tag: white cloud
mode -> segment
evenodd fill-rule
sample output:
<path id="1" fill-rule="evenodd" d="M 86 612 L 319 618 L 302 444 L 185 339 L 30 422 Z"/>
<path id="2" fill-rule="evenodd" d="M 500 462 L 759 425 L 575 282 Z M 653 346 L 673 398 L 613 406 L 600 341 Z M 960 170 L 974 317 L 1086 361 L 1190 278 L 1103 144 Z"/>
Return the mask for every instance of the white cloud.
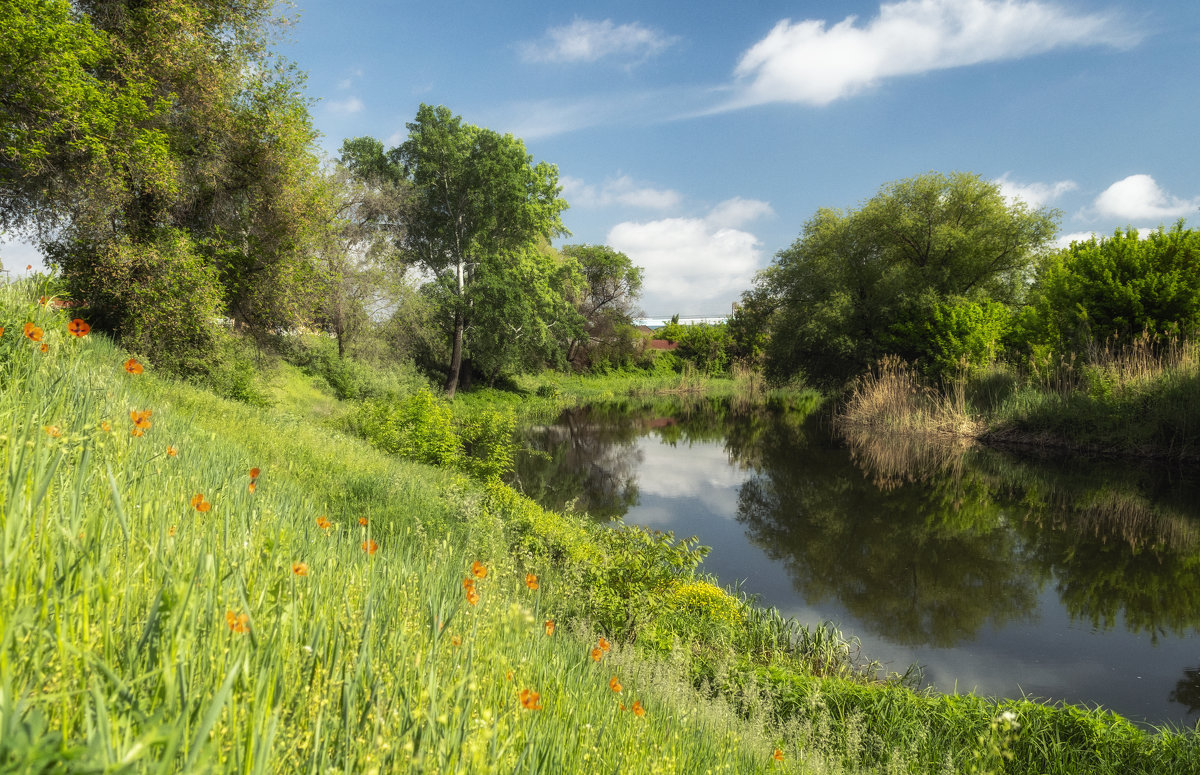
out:
<path id="1" fill-rule="evenodd" d="M 994 181 L 999 187 L 1001 195 L 1011 202 L 1017 200 L 1023 201 L 1031 207 L 1037 208 L 1050 203 L 1057 199 L 1065 193 L 1075 190 L 1079 187 L 1074 181 L 1068 180 L 1046 183 L 1036 182 L 1025 184 L 1011 180 L 1007 172 Z"/>
<path id="2" fill-rule="evenodd" d="M 638 185 L 628 174 L 607 180 L 599 186 L 588 184 L 581 179 L 568 176 L 562 176 L 563 196 L 573 205 L 595 207 L 603 207 L 617 204 L 646 209 L 669 210 L 678 206 L 681 200 L 680 193 L 670 189 L 660 189 Z"/>
<path id="3" fill-rule="evenodd" d="M 621 57 L 629 64 L 636 64 L 660 52 L 675 43 L 678 39 L 637 23 L 617 25 L 610 20 L 594 21 L 576 18 L 571 24 L 549 28 L 541 40 L 522 44 L 521 49 L 522 58 L 529 62 L 567 63 L 576 62 L 594 62 L 607 57 Z"/>
<path id="4" fill-rule="evenodd" d="M 1170 195 L 1159 186 L 1149 174 L 1134 174 L 1114 183 L 1098 196 L 1094 203 L 1097 213 L 1104 217 L 1122 220 L 1142 219 L 1146 220 L 1171 219 L 1195 215 L 1200 208 L 1200 197 L 1185 199 Z"/>
<path id="5" fill-rule="evenodd" d="M 1141 38 L 1113 14 L 1074 14 L 1054 4 L 1032 0 L 906 0 L 880 5 L 879 15 L 860 26 L 855 15 L 828 27 L 824 20 L 780 21 L 766 36 L 744 53 L 735 70 L 741 93 L 728 108 L 780 101 L 823 105 L 868 89 L 886 78 L 1030 56 L 1063 47 L 1097 45 L 1128 46 Z"/>
<path id="6" fill-rule="evenodd" d="M 335 100 L 327 103 L 328 109 L 332 112 L 342 114 L 353 114 L 362 111 L 365 106 L 361 99 L 355 96 L 350 96 L 343 100 Z"/>
<path id="7" fill-rule="evenodd" d="M 734 199 L 718 204 L 706 218 L 671 218 L 645 222 L 622 222 L 611 228 L 606 239 L 608 245 L 624 253 L 645 270 L 643 307 L 655 314 L 704 314 L 723 313 L 731 302 L 750 286 L 753 276 L 763 260 L 761 242 L 754 234 L 722 224 L 723 221 L 744 223 L 750 216 L 759 217 L 770 212 L 769 205 L 755 200 Z"/>

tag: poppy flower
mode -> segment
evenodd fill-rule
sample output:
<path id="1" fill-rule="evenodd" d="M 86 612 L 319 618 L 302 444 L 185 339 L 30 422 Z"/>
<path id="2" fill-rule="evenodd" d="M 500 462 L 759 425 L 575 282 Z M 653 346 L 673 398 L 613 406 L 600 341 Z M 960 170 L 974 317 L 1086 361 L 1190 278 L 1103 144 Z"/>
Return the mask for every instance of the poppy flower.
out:
<path id="1" fill-rule="evenodd" d="M 249 631 L 249 616 L 245 613 L 240 613 L 236 614 L 232 611 L 227 611 L 226 616 L 226 621 L 231 630 L 236 633 L 245 633 Z"/>
<path id="2" fill-rule="evenodd" d="M 623 687 L 619 681 L 617 676 L 613 676 L 609 682 L 609 686 L 612 691 L 616 693 L 620 693 Z"/>
<path id="3" fill-rule="evenodd" d="M 176 535 L 177 531 L 177 527 L 173 525 L 169 527 L 168 531 L 168 535 L 172 537 Z"/>
<path id="4" fill-rule="evenodd" d="M 463 582 L 464 589 L 469 590 L 473 590 L 475 587 L 475 580 L 470 577 L 466 577 Z"/>
<path id="5" fill-rule="evenodd" d="M 782 762 L 784 759 L 783 753 L 781 749 L 776 748 L 773 754 L 773 758 L 777 761 Z"/>
<path id="6" fill-rule="evenodd" d="M 143 366 L 138 361 L 133 358 L 129 358 L 124 364 L 124 369 L 131 374 L 142 374 L 144 370 Z"/>
<path id="7" fill-rule="evenodd" d="M 553 636 L 555 629 L 555 622 L 552 618 L 544 623 L 545 633 L 548 636 Z"/>
<path id="8" fill-rule="evenodd" d="M 316 520 L 318 527 L 327 530 L 331 527 L 331 523 L 325 515 L 323 515 L 319 517 Z"/>
<path id="9" fill-rule="evenodd" d="M 641 717 L 645 715 L 645 709 L 640 701 L 635 701 L 632 707 L 632 711 L 636 716 Z"/>
<path id="10" fill-rule="evenodd" d="M 47 343 L 42 343 L 40 347 L 40 351 L 44 353 L 49 351 L 49 347 Z"/>
<path id="11" fill-rule="evenodd" d="M 514 675 L 513 670 L 506 671 L 505 679 L 510 682 L 513 681 Z"/>
<path id="12" fill-rule="evenodd" d="M 527 587 L 531 590 L 536 590 L 539 588 L 538 577 L 534 574 L 530 573 L 526 574 L 525 581 Z"/>
<path id="13" fill-rule="evenodd" d="M 39 300 L 39 304 L 43 306 L 45 306 L 46 305 L 48 300 L 47 296 L 42 295 L 44 296 L 40 296 Z"/>
<path id="14" fill-rule="evenodd" d="M 205 500 L 203 494 L 197 493 L 191 498 L 190 503 L 194 509 L 200 512 L 205 512 L 209 511 L 211 507 L 211 503 Z"/>
<path id="15" fill-rule="evenodd" d="M 3 326 L 0 326 L 0 336 L 3 336 L 5 329 Z"/>
<path id="16" fill-rule="evenodd" d="M 68 332 L 78 338 L 80 338 L 89 334 L 91 329 L 90 325 L 81 318 L 75 318 L 68 325 Z"/>
<path id="17" fill-rule="evenodd" d="M 138 429 L 147 430 L 151 428 L 153 423 L 150 419 L 153 410 L 136 411 L 138 410 L 130 410 L 130 416 L 131 420 Z"/>
<path id="18" fill-rule="evenodd" d="M 252 480 L 249 482 L 248 487 L 249 492 L 252 494 L 256 491 L 256 482 Z"/>
<path id="19" fill-rule="evenodd" d="M 611 647 L 610 643 L 604 638 L 600 637 L 597 645 L 600 650 L 604 652 L 608 652 Z"/>
<path id="20" fill-rule="evenodd" d="M 250 468 L 249 475 L 252 481 L 258 478 L 260 474 L 260 469 L 256 467 Z"/>
<path id="21" fill-rule="evenodd" d="M 106 432 L 111 431 L 111 424 L 107 421 L 102 421 L 100 425 L 101 429 Z"/>
<path id="22" fill-rule="evenodd" d="M 365 526 L 368 525 L 368 521 L 366 517 L 359 517 L 358 522 L 361 526 Z"/>
<path id="23" fill-rule="evenodd" d="M 49 426 L 44 426 L 45 432 L 50 436 L 56 438 L 61 437 L 62 434 L 60 429 L 56 426 L 51 425 Z"/>
<path id="24" fill-rule="evenodd" d="M 177 457 L 177 449 L 172 446 L 168 446 L 166 452 L 169 457 Z"/>
<path id="25" fill-rule="evenodd" d="M 292 568 L 294 575 L 301 576 L 307 576 L 309 569 L 308 565 L 305 562 L 300 561 L 293 563 Z"/>
<path id="26" fill-rule="evenodd" d="M 592 660 L 596 662 L 600 662 L 603 656 L 603 652 L 600 648 L 596 647 L 591 650 L 590 655 Z"/>
<path id="27" fill-rule="evenodd" d="M 456 647 L 461 645 L 461 637 L 457 635 L 453 635 L 451 639 L 451 644 Z"/>
<path id="28" fill-rule="evenodd" d="M 479 561 L 477 560 L 472 563 L 472 572 L 475 577 L 479 579 L 485 578 L 487 573 L 487 568 Z"/>
<path id="29" fill-rule="evenodd" d="M 480 600 L 480 597 L 473 588 L 471 588 L 466 591 L 466 598 L 468 603 L 473 606 L 477 604 Z"/>
<path id="30" fill-rule="evenodd" d="M 42 329 L 31 322 L 27 322 L 24 327 L 24 335 L 31 340 L 37 342 L 41 341 L 44 333 Z"/>
<path id="31" fill-rule="evenodd" d="M 27 264 L 26 271 L 27 269 L 27 271 L 32 269 L 32 264 Z"/>
<path id="32" fill-rule="evenodd" d="M 525 709 L 532 710 L 538 710 L 542 708 L 540 701 L 540 694 L 527 688 L 521 691 L 520 696 L 522 705 Z"/>
<path id="33" fill-rule="evenodd" d="M 136 427 L 131 430 L 131 436 L 138 437 L 144 435 L 144 431 L 140 428 Z"/>
<path id="34" fill-rule="evenodd" d="M 378 549 L 378 544 L 373 540 L 368 539 L 362 543 L 362 549 L 369 555 L 374 555 Z"/>

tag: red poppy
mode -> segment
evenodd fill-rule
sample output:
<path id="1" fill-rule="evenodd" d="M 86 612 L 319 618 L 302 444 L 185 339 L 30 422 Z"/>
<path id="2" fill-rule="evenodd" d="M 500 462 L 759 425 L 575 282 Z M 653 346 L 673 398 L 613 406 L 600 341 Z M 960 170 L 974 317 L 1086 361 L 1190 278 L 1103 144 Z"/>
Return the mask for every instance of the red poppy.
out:
<path id="1" fill-rule="evenodd" d="M 613 676 L 609 681 L 609 685 L 610 689 L 616 693 L 620 693 L 623 688 L 619 681 L 617 676 Z"/>
<path id="2" fill-rule="evenodd" d="M 138 361 L 133 358 L 129 358 L 124 364 L 124 369 L 131 374 L 142 374 L 144 370 L 143 366 Z"/>
<path id="3" fill-rule="evenodd" d="M 555 622 L 552 618 L 544 623 L 545 633 L 548 636 L 553 636 L 555 629 Z"/>
<path id="4" fill-rule="evenodd" d="M 260 474 L 260 469 L 256 467 L 252 467 L 249 472 L 250 478 L 253 480 L 258 478 Z"/>
<path id="5" fill-rule="evenodd" d="M 200 512 L 205 512 L 209 511 L 211 507 L 211 503 L 205 500 L 203 494 L 197 492 L 191 499 L 190 503 L 194 509 Z"/>
<path id="6" fill-rule="evenodd" d="M 43 339 L 44 330 L 38 327 L 31 322 L 27 322 L 24 327 L 24 335 L 31 340 L 35 342 L 39 342 Z"/>
<path id="7" fill-rule="evenodd" d="M 525 581 L 527 587 L 531 590 L 537 590 L 539 587 L 538 577 L 534 574 L 530 573 L 526 574 Z"/>
<path id="8" fill-rule="evenodd" d="M 226 616 L 227 623 L 231 630 L 236 633 L 245 633 L 249 631 L 249 616 L 245 613 L 240 613 L 236 614 L 232 611 L 227 611 Z"/>
<path id="9" fill-rule="evenodd" d="M 298 576 L 307 576 L 309 569 L 308 565 L 305 562 L 300 561 L 293 563 L 292 568 L 293 573 Z"/>
<path id="10" fill-rule="evenodd" d="M 475 577 L 479 579 L 486 577 L 487 569 L 480 561 L 477 560 L 472 563 L 472 572 Z"/>
<path id="11" fill-rule="evenodd" d="M 368 539 L 362 543 L 362 549 L 370 555 L 372 555 L 376 553 L 378 549 L 378 544 L 373 540 Z"/>
<path id="12" fill-rule="evenodd" d="M 49 348 L 48 344 L 43 342 L 40 346 L 40 351 L 44 353 L 48 352 Z"/>
<path id="13" fill-rule="evenodd" d="M 776 761 L 783 762 L 784 758 L 782 750 L 778 748 L 774 750 L 773 757 Z"/>
<path id="14" fill-rule="evenodd" d="M 317 525 L 321 528 L 327 530 L 331 527 L 331 523 L 325 515 L 323 515 L 317 518 Z"/>
<path id="15" fill-rule="evenodd" d="M 540 701 L 540 694 L 527 688 L 521 691 L 520 696 L 522 705 L 525 709 L 532 710 L 537 710 L 542 708 Z"/>
<path id="16" fill-rule="evenodd" d="M 88 335 L 91 329 L 90 325 L 81 318 L 75 318 L 68 325 L 68 332 L 77 337 L 78 338 Z"/>
<path id="17" fill-rule="evenodd" d="M 641 717 L 645 715 L 645 709 L 640 701 L 636 701 L 633 703 L 632 710 L 636 716 Z"/>
<path id="18" fill-rule="evenodd" d="M 249 492 L 252 494 L 256 491 L 256 482 L 252 480 L 249 482 L 248 487 Z"/>
<path id="19" fill-rule="evenodd" d="M 177 457 L 177 449 L 172 446 L 168 446 L 166 452 L 169 457 Z"/>

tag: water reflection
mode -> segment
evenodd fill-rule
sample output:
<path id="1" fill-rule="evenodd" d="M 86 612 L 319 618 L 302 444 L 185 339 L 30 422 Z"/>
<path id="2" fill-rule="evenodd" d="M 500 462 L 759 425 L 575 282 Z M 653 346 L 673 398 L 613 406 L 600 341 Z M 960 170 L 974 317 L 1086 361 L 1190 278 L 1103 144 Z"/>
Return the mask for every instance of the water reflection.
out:
<path id="1" fill-rule="evenodd" d="M 680 406 L 631 402 L 570 412 L 556 425 L 526 430 L 525 441 L 533 451 L 518 464 L 518 485 L 555 509 L 573 505 L 602 519 L 634 513 L 632 520 L 695 534 L 717 548 L 705 566 L 728 582 L 777 574 L 786 593 L 775 584 L 764 602 L 792 610 L 831 612 L 855 635 L 892 645 L 922 661 L 943 659 L 946 665 L 1008 664 L 1022 690 L 1082 701 L 1132 702 L 1147 691 L 1139 676 L 1157 670 L 1157 714 L 1166 702 L 1197 710 L 1200 667 L 1187 669 L 1176 685 L 1181 666 L 1195 664 L 1200 611 L 1200 483 L 1179 471 L 1145 466 L 1020 455 L 954 440 L 868 435 L 834 437 L 825 421 L 806 407 L 775 411 L 708 402 Z M 1077 692 L 1062 682 L 1086 680 L 1090 686 Z"/>

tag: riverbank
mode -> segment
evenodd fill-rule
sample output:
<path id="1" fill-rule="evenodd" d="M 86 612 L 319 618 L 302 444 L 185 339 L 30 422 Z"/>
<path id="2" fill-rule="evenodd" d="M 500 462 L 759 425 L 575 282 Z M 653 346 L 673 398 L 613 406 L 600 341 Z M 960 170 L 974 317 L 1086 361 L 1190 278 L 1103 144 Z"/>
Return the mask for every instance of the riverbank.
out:
<path id="1" fill-rule="evenodd" d="M 1200 755 L 1196 734 L 1169 730 L 1148 733 L 1106 713 L 913 692 L 854 664 L 851 643 L 830 628 L 805 628 L 721 591 L 694 569 L 701 553 L 693 543 L 634 529 L 615 530 L 542 508 L 495 481 L 479 481 L 458 468 L 417 464 L 382 452 L 283 402 L 271 409 L 238 403 L 128 365 L 128 356 L 94 334 L 76 340 L 62 315 L 37 305 L 35 294 L 8 286 L 0 291 L 0 372 L 4 467 L 0 663 L 0 763 L 12 771 L 155 770 L 219 771 L 632 772 L 927 772 L 941 767 L 1003 772 L 1008 751 L 1013 772 L 1187 772 Z M 40 344 L 20 334 L 25 321 L 44 331 Z M 289 388 L 299 404 L 319 385 Z M 328 395 L 331 418 L 348 410 Z"/>
<path id="2" fill-rule="evenodd" d="M 837 411 L 840 424 L 885 431 L 958 435 L 992 443 L 1068 450 L 1085 454 L 1193 461 L 1200 459 L 1200 359 L 1195 345 L 1189 344 L 1154 353 L 1146 345 L 1096 358 L 1091 365 L 1058 364 L 1055 368 L 1021 374 L 1010 368 L 997 367 L 985 373 L 961 377 L 937 388 L 906 363 L 886 359 L 856 381 Z"/>

